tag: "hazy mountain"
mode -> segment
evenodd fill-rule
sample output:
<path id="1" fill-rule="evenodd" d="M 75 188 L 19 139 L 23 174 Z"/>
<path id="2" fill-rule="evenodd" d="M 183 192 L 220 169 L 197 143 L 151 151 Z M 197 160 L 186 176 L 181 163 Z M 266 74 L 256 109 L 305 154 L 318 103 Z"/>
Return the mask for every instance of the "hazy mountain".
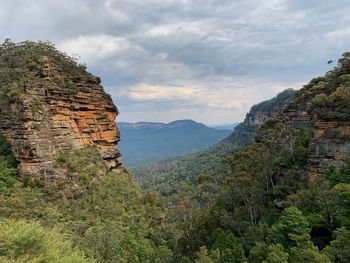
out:
<path id="1" fill-rule="evenodd" d="M 230 130 L 232 132 L 237 125 L 239 125 L 239 122 L 235 123 L 229 124 L 213 125 L 210 125 L 209 127 L 221 130 Z"/>
<path id="2" fill-rule="evenodd" d="M 133 123 L 120 122 L 118 125 L 121 135 L 121 141 L 118 145 L 118 147 L 122 153 L 123 163 L 127 166 L 131 166 L 159 160 L 170 157 L 193 153 L 206 148 L 220 141 L 229 135 L 232 131 L 228 130 L 221 130 L 212 128 L 192 120 L 178 120 L 166 124 L 164 123 L 143 122 Z"/>

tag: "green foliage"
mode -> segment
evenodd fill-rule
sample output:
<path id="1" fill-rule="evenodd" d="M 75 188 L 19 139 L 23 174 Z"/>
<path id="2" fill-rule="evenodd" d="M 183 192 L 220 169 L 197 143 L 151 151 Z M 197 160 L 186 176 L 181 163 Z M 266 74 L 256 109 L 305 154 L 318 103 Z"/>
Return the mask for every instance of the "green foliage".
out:
<path id="1" fill-rule="evenodd" d="M 0 135 L 0 188 L 10 188 L 14 186 L 17 182 L 17 162 L 11 151 L 11 146 L 9 143 L 1 133 Z"/>
<path id="2" fill-rule="evenodd" d="M 310 101 L 310 103 L 309 107 L 323 107 L 329 104 L 327 103 L 330 103 L 330 99 L 326 94 L 322 93 L 317 95 Z"/>
<path id="3" fill-rule="evenodd" d="M 245 258 L 243 246 L 242 244 L 237 237 L 236 238 L 232 232 L 231 234 L 228 230 L 228 232 L 221 232 L 218 237 L 216 241 L 214 242 L 213 249 L 218 251 L 219 261 L 220 262 L 235 263 L 244 262 Z"/>
<path id="4" fill-rule="evenodd" d="M 96 262 L 92 259 L 90 259 L 77 249 L 73 248 L 72 244 L 66 236 L 61 234 L 55 229 L 50 229 L 43 228 L 38 222 L 28 222 L 21 220 L 0 220 L 0 262 L 23 262 L 29 263 L 46 262 L 69 263 L 79 263 Z"/>
<path id="5" fill-rule="evenodd" d="M 295 163 L 296 164 L 300 166 L 306 165 L 307 157 L 307 151 L 310 141 L 313 137 L 314 134 L 313 134 L 312 130 L 308 129 L 306 129 L 302 127 L 298 130 L 298 134 L 294 146 L 292 156 Z"/>
<path id="6" fill-rule="evenodd" d="M 326 176 L 326 179 L 334 185 L 341 183 L 350 183 L 350 159 L 347 159 L 343 167 L 339 170 L 337 170 L 333 167 L 330 168 L 327 172 L 325 176 Z"/>
<path id="7" fill-rule="evenodd" d="M 172 262 L 173 252 L 167 247 L 173 236 L 164 231 L 164 225 L 157 224 L 158 218 L 162 218 L 164 213 L 162 203 L 157 198 L 145 197 L 134 183 L 131 177 L 125 174 L 120 175 L 109 174 L 105 179 L 93 181 L 78 197 L 67 199 L 66 195 L 57 190 L 57 184 L 53 182 L 46 182 L 42 188 L 24 188 L 19 186 L 7 196 L 0 197 L 0 216 L 6 218 L 12 218 L 38 220 L 44 225 L 49 227 L 58 226 L 71 235 L 74 244 L 87 254 L 101 262 L 147 262 Z"/>
<path id="8" fill-rule="evenodd" d="M 275 244 L 268 246 L 267 256 L 265 260 L 262 261 L 262 263 L 288 263 L 288 256 L 289 256 L 287 252 L 285 252 L 283 246 L 280 244 L 273 245 Z"/>
<path id="9" fill-rule="evenodd" d="M 306 262 L 315 263 L 329 263 L 331 262 L 329 258 L 325 255 L 319 252 L 318 249 L 310 244 L 309 246 L 302 248 L 303 247 L 298 247 L 292 248 L 289 257 L 289 262 L 294 263 L 302 263 Z"/>
<path id="10" fill-rule="evenodd" d="M 71 213 L 74 218 L 79 218 L 79 220 L 74 222 L 72 226 L 80 226 L 75 231 L 84 233 L 81 242 L 92 251 L 94 256 L 104 262 L 115 262 L 115 258 L 129 262 L 148 262 L 152 260 L 163 259 L 171 260 L 172 256 L 172 252 L 166 247 L 166 242 L 157 246 L 152 239 L 148 238 L 151 234 L 150 226 L 152 222 L 147 213 L 145 200 L 140 191 L 134 184 L 131 177 L 124 175 L 119 175 L 111 174 L 103 181 L 94 183 L 82 197 L 71 204 Z M 153 213 L 153 218 L 157 215 Z"/>
<path id="11" fill-rule="evenodd" d="M 249 254 L 249 262 L 252 263 L 260 263 L 264 261 L 267 257 L 269 252 L 269 247 L 267 243 L 260 241 L 256 241 L 255 246 L 250 249 Z"/>
<path id="12" fill-rule="evenodd" d="M 195 262 L 196 263 L 214 263 L 214 262 L 210 256 L 209 257 L 207 249 L 204 245 L 202 248 L 201 246 L 198 252 L 197 251 L 197 256 Z"/>
<path id="13" fill-rule="evenodd" d="M 17 182 L 17 178 L 16 180 L 17 174 L 17 169 L 10 166 L 6 160 L 7 159 L 2 156 L 0 156 L 0 188 L 10 188 L 14 186 Z"/>
<path id="14" fill-rule="evenodd" d="M 336 238 L 332 241 L 331 241 L 329 246 L 324 249 L 325 254 L 327 254 L 332 261 L 335 262 L 350 262 L 350 230 L 345 228 L 341 228 L 337 230 L 336 229 L 335 234 Z"/>
<path id="15" fill-rule="evenodd" d="M 282 215 L 279 219 L 271 228 L 271 236 L 274 242 L 282 244 L 286 248 L 296 247 L 303 246 L 310 240 L 310 234 L 309 236 L 310 231 L 309 224 L 306 218 L 303 216 L 301 211 L 295 207 L 289 207 L 284 210 Z"/>
<path id="16" fill-rule="evenodd" d="M 339 183 L 341 184 L 337 184 L 334 188 L 334 191 L 337 198 L 337 204 L 340 214 L 339 216 L 342 224 L 343 225 L 347 227 L 350 227 L 350 184 L 343 183 Z"/>
<path id="17" fill-rule="evenodd" d="M 73 79 L 80 78 L 86 76 L 91 76 L 86 71 L 86 66 L 78 63 L 76 59 L 69 56 L 68 55 L 57 50 L 53 44 L 48 42 L 34 42 L 28 41 L 17 43 L 13 43 L 8 39 L 0 45 L 0 101 L 5 102 L 12 103 L 16 101 L 25 94 L 25 87 L 30 82 L 36 81 L 41 84 L 48 85 L 53 84 L 72 89 L 74 88 Z M 65 79 L 49 76 L 44 80 L 39 78 L 44 75 L 43 70 L 48 62 L 52 63 L 53 67 L 66 78 Z"/>
<path id="18" fill-rule="evenodd" d="M 0 136 L 0 157 L 1 155 L 10 167 L 17 167 L 17 161 L 13 155 L 11 148 L 11 145 L 1 133 Z"/>
<path id="19" fill-rule="evenodd" d="M 72 180 L 77 179 L 82 183 L 86 185 L 90 183 L 92 179 L 96 178 L 100 175 L 103 174 L 106 169 L 106 166 L 97 149 L 93 147 L 87 147 L 75 151 L 67 152 L 59 152 L 56 156 L 56 163 L 61 166 L 66 167 L 69 173 Z"/>

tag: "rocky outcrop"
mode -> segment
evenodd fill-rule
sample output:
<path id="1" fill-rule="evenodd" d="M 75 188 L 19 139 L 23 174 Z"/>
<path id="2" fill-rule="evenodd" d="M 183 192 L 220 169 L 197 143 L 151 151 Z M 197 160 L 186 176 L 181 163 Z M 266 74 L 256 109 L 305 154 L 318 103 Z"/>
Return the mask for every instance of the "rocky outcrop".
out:
<path id="1" fill-rule="evenodd" d="M 55 160 L 58 153 L 83 148 L 87 146 L 95 146 L 99 151 L 109 170 L 117 170 L 121 164 L 120 155 L 116 147 L 119 138 L 119 134 L 115 121 L 118 112 L 109 95 L 104 92 L 103 88 L 99 83 L 99 79 L 86 72 L 77 76 L 71 75 L 65 75 L 55 62 L 55 57 L 41 56 L 39 66 L 35 70 L 25 71 L 24 94 L 15 101 L 3 101 L 0 110 L 0 130 L 12 145 L 13 152 L 19 163 L 19 169 L 20 175 L 28 174 L 41 175 L 48 179 L 60 178 L 64 180 L 64 172 L 56 167 Z"/>
<path id="2" fill-rule="evenodd" d="M 253 141 L 256 134 L 257 129 L 264 123 L 269 120 L 275 115 L 282 111 L 290 102 L 294 98 L 295 91 L 291 89 L 288 89 L 278 94 L 276 97 L 253 106 L 247 114 L 243 122 L 238 125 L 234 130 L 232 134 L 221 143 L 232 143 L 236 145 L 241 146 L 245 145 L 248 141 Z"/>
<path id="3" fill-rule="evenodd" d="M 313 98 L 305 99 L 302 101 L 300 100 L 291 104 L 285 111 L 285 115 L 288 117 L 287 122 L 295 129 L 304 128 L 312 130 L 313 134 L 314 134 L 309 145 L 307 155 L 307 167 L 306 172 L 309 178 L 313 178 L 320 174 L 324 174 L 330 167 L 334 167 L 338 168 L 342 167 L 344 160 L 350 157 L 350 119 L 347 121 L 339 118 L 335 115 L 330 115 L 325 104 L 322 108 L 310 108 L 310 102 Z"/>
<path id="4" fill-rule="evenodd" d="M 278 123 L 285 126 L 283 130 L 292 130 L 296 131 L 302 128 L 312 131 L 313 135 L 308 147 L 306 156 L 307 162 L 305 173 L 309 178 L 313 178 L 326 172 L 330 167 L 341 168 L 345 160 L 350 157 L 350 54 L 346 52 L 339 61 L 338 66 L 324 76 L 316 78 L 312 80 L 300 90 L 296 93 L 295 97 L 292 101 L 275 120 Z M 289 140 L 284 139 L 285 147 L 289 148 L 293 148 L 293 137 Z M 261 131 L 257 139 L 259 141 L 264 141 L 264 131 Z"/>

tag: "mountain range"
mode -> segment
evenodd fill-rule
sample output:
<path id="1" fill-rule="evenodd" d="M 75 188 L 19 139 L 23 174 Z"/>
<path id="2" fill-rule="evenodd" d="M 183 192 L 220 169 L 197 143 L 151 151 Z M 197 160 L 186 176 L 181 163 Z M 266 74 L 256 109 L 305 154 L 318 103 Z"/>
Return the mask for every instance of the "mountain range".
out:
<path id="1" fill-rule="evenodd" d="M 232 132 L 229 130 L 221 130 L 209 127 L 201 123 L 190 120 L 179 120 L 168 123 L 144 122 L 131 123 L 123 122 L 117 123 L 121 136 L 121 140 L 117 147 L 123 152 L 122 158 L 125 166 L 133 166 L 147 163 L 171 157 L 197 152 L 217 143 L 228 136 Z"/>

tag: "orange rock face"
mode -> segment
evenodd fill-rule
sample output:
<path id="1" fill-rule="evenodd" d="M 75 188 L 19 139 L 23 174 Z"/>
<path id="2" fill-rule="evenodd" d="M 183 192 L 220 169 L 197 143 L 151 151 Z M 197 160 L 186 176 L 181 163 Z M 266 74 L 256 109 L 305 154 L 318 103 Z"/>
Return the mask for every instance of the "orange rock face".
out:
<path id="1" fill-rule="evenodd" d="M 58 73 L 48 62 L 40 77 L 26 83 L 25 94 L 18 102 L 8 105 L 2 105 L 0 112 L 1 123 L 0 130 L 12 144 L 14 154 L 20 163 L 19 168 L 20 174 L 39 174 L 49 179 L 62 177 L 66 176 L 55 169 L 55 159 L 58 152 L 66 150 L 74 150 L 89 146 L 96 146 L 111 170 L 118 169 L 121 164 L 119 152 L 115 146 L 119 140 L 119 133 L 115 122 L 118 112 L 110 96 L 106 94 L 96 78 L 91 75 L 68 80 L 73 84 L 69 88 L 60 86 L 50 81 L 53 77 L 60 77 Z"/>

